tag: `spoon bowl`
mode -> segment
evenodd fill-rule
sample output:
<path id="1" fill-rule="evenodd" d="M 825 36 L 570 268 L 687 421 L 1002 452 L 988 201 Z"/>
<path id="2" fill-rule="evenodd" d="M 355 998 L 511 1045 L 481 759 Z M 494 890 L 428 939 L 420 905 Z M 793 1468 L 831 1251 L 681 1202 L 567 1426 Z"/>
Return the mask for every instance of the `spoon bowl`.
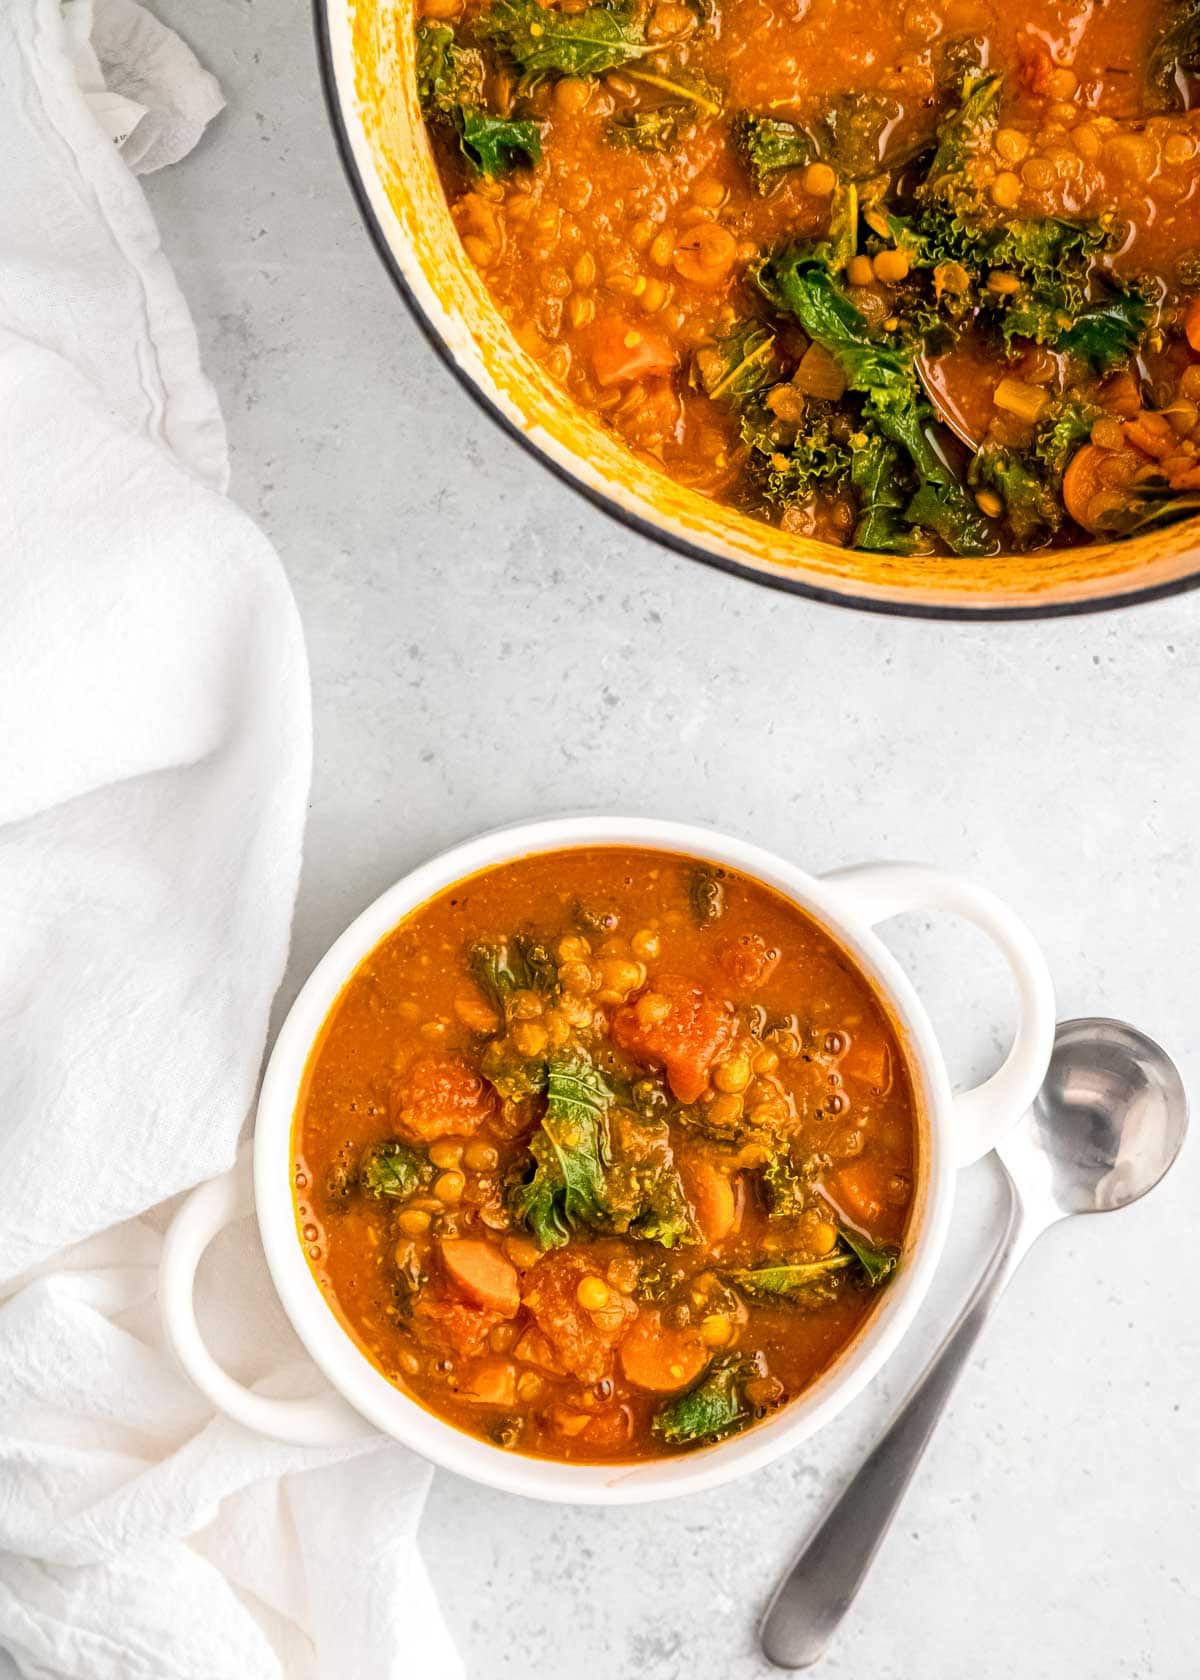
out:
<path id="1" fill-rule="evenodd" d="M 1021 1200 L 1029 1214 L 1044 1225 L 1072 1215 L 1116 1210 L 1141 1198 L 1159 1182 L 1179 1154 L 1187 1129 L 1188 1105 L 1179 1070 L 1158 1044 L 1129 1024 L 1104 1018 L 1083 1018 L 1059 1024 L 1047 1075 L 1028 1116 L 996 1149 L 1011 1178 L 1019 1185 Z"/>

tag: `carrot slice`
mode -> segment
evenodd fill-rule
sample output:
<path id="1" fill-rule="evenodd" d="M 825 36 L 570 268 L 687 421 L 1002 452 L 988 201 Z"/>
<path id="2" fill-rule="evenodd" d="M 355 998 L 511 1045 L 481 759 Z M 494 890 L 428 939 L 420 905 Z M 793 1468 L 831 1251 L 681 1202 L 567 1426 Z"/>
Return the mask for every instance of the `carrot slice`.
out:
<path id="1" fill-rule="evenodd" d="M 680 1164 L 686 1190 L 702 1235 L 710 1245 L 722 1242 L 733 1230 L 737 1221 L 737 1196 L 730 1176 L 708 1161 L 700 1159 Z"/>
<path id="2" fill-rule="evenodd" d="M 885 1213 L 888 1171 L 877 1163 L 869 1161 L 856 1161 L 840 1169 L 829 1184 L 829 1193 L 842 1211 L 869 1229 Z"/>
<path id="3" fill-rule="evenodd" d="M 507 1317 L 514 1317 L 521 1306 L 517 1271 L 500 1251 L 486 1241 L 467 1239 L 443 1239 L 440 1244 L 441 1254 L 447 1273 L 469 1299 L 478 1305 Z"/>
<path id="4" fill-rule="evenodd" d="M 692 1331 L 672 1329 L 663 1325 L 657 1311 L 643 1310 L 620 1346 L 620 1361 L 627 1379 L 638 1387 L 656 1393 L 670 1393 L 686 1388 L 700 1375 L 711 1353 Z"/>
<path id="5" fill-rule="evenodd" d="M 891 1085 L 891 1060 L 889 1046 L 884 1039 L 869 1037 L 854 1037 L 839 1064 L 839 1071 L 885 1094 Z"/>

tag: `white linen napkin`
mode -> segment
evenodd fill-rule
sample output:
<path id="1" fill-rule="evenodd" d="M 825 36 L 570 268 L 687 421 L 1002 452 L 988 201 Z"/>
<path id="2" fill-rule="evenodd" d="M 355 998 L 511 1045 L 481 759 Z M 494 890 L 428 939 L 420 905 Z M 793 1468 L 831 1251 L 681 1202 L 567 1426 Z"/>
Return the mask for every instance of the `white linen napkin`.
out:
<path id="1" fill-rule="evenodd" d="M 254 1090 L 271 1000 L 285 961 L 309 775 L 310 711 L 301 626 L 277 558 L 252 524 L 225 499 L 226 437 L 188 316 L 143 197 L 113 140 L 150 120 L 105 104 L 96 63 L 147 112 L 183 112 L 194 126 L 216 107 L 210 80 L 180 44 L 127 0 L 98 0 L 99 53 L 82 53 L 88 0 L 8 0 L 0 9 L 0 500 L 0 1034 L 0 1675 L 42 1680 L 383 1680 L 459 1673 L 414 1544 L 429 1468 L 382 1440 L 334 1451 L 281 1447 L 214 1416 L 163 1351 L 154 1296 L 164 1199 L 231 1164 Z M 200 1294 L 201 1322 L 235 1375 L 287 1395 L 312 1381 L 267 1282 L 251 1221 L 219 1239 Z M 172 153 L 187 136 L 175 120 L 146 129 L 138 161 Z M 129 77 L 111 76 L 118 40 L 130 43 Z"/>

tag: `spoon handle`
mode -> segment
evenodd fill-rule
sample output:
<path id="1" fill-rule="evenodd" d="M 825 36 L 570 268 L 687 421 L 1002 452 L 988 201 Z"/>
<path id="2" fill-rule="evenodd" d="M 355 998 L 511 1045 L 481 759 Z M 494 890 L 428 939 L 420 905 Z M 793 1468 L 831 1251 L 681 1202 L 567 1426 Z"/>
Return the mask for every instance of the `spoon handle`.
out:
<path id="1" fill-rule="evenodd" d="M 765 1656 L 776 1666 L 791 1669 L 807 1668 L 819 1659 L 855 1597 L 898 1508 L 942 1412 L 1000 1293 L 1038 1231 L 1028 1229 L 1014 1193 L 1005 1232 L 997 1251 L 962 1312 L 905 1404 L 783 1577 L 765 1613 L 759 1636 Z"/>

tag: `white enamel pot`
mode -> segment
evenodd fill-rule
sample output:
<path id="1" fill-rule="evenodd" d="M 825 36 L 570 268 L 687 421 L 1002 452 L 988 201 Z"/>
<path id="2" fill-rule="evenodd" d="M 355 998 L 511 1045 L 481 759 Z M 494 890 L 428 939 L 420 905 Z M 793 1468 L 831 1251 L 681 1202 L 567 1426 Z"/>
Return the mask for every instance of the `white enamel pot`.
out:
<path id="1" fill-rule="evenodd" d="M 866 610 L 948 618 L 1021 618 L 1076 613 L 1166 595 L 1200 583 L 1200 518 L 1128 539 L 982 557 L 876 555 L 830 545 L 783 531 L 670 479 L 577 405 L 541 362 L 524 351 L 462 248 L 441 187 L 417 98 L 415 0 L 313 0 L 318 53 L 333 133 L 364 220 L 384 264 L 430 341 L 476 402 L 550 470 L 628 527 L 695 559 L 781 590 Z"/>
<path id="2" fill-rule="evenodd" d="M 766 1464 L 815 1434 L 866 1386 L 901 1340 L 923 1300 L 943 1249 L 959 1168 L 983 1155 L 1025 1111 L 1042 1081 L 1052 1047 L 1055 1002 L 1045 961 L 1025 925 L 990 892 L 933 868 L 903 863 L 864 864 L 817 877 L 750 843 L 699 827 L 644 818 L 572 817 L 533 822 L 471 839 L 419 868 L 377 898 L 337 940 L 302 988 L 278 1036 L 262 1084 L 252 1154 L 226 1175 L 198 1188 L 179 1210 L 163 1248 L 160 1293 L 166 1335 L 184 1370 L 215 1406 L 257 1432 L 293 1443 L 337 1443 L 381 1431 L 455 1473 L 502 1490 L 555 1501 L 595 1504 L 635 1503 L 716 1486 Z M 552 850 L 606 845 L 645 847 L 722 863 L 777 890 L 818 922 L 866 975 L 887 1008 L 907 1054 L 920 1126 L 916 1193 L 899 1270 L 856 1336 L 802 1396 L 750 1431 L 695 1453 L 628 1465 L 572 1465 L 512 1454 L 446 1424 L 388 1381 L 357 1347 L 331 1311 L 302 1251 L 293 1208 L 291 1146 L 293 1118 L 309 1053 L 329 1011 L 358 964 L 409 913 L 454 883 L 507 860 Z M 928 1017 L 907 977 L 874 930 L 879 923 L 906 910 L 941 911 L 965 917 L 990 936 L 1011 967 L 1019 998 L 1019 1020 L 1008 1058 L 993 1076 L 972 1090 L 954 1094 Z M 283 1307 L 330 1389 L 312 1400 L 285 1401 L 250 1392 L 221 1369 L 203 1343 L 193 1307 L 194 1276 L 201 1256 L 219 1230 L 254 1207 L 266 1256 Z"/>

